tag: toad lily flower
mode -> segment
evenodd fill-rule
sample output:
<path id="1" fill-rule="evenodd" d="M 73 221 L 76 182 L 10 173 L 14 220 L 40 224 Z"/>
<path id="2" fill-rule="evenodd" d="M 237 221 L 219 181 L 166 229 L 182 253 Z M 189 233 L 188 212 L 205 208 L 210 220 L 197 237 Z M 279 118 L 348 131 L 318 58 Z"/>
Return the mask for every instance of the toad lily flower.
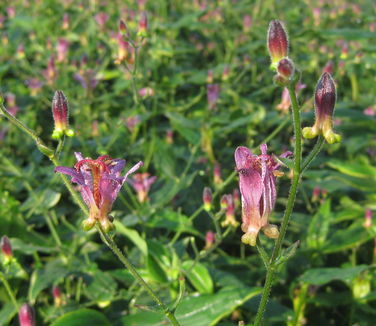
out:
<path id="1" fill-rule="evenodd" d="M 148 195 L 150 189 L 153 183 L 156 181 L 157 177 L 155 176 L 150 176 L 150 174 L 146 172 L 147 173 L 138 173 L 133 176 L 131 180 L 128 181 L 133 187 L 137 193 L 137 197 L 140 203 L 143 203 L 148 201 L 149 200 Z"/>
<path id="2" fill-rule="evenodd" d="M 276 199 L 276 177 L 281 173 L 277 171 L 280 165 L 271 156 L 267 154 L 267 144 L 260 145 L 262 155 L 253 155 L 251 151 L 245 147 L 238 147 L 235 152 L 235 159 L 237 171 L 239 172 L 239 186 L 241 194 L 242 204 L 242 229 L 245 233 L 242 237 L 242 242 L 255 247 L 259 231 L 262 229 L 266 236 L 270 238 L 277 238 L 279 234 L 277 227 L 268 223 L 268 219 L 274 207 Z M 291 152 L 285 152 L 281 157 L 291 156 Z"/>
<path id="3" fill-rule="evenodd" d="M 71 181 L 78 184 L 83 199 L 89 210 L 89 217 L 83 221 L 82 225 L 85 230 L 89 230 L 94 226 L 96 222 L 100 223 L 106 233 L 115 227 L 112 223 L 112 218 L 109 214 L 120 190 L 128 176 L 144 164 L 140 161 L 134 166 L 122 177 L 120 174 L 125 165 L 125 160 L 121 159 L 112 159 L 108 156 L 101 156 L 94 160 L 90 158 L 83 158 L 82 153 L 75 153 L 77 162 L 73 168 L 59 166 L 55 168 L 55 172 L 59 172 L 71 176 Z"/>

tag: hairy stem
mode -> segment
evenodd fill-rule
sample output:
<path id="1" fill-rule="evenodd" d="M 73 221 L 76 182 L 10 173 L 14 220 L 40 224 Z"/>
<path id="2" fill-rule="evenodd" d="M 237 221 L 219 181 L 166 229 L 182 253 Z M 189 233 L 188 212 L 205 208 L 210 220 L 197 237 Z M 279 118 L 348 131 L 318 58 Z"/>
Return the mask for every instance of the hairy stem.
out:
<path id="1" fill-rule="evenodd" d="M 276 261 L 279 256 L 286 232 L 288 224 L 294 205 L 301 174 L 302 149 L 301 132 L 300 111 L 293 84 L 288 87 L 289 94 L 291 99 L 295 141 L 294 150 L 294 161 L 293 176 L 286 207 L 281 226 L 279 237 L 277 238 L 268 269 L 267 270 L 266 278 L 261 299 L 255 321 L 254 326 L 260 326 L 262 321 L 265 310 L 269 297 L 273 281 L 276 266 L 275 265 Z"/>
<path id="2" fill-rule="evenodd" d="M 173 313 L 171 311 L 162 301 L 158 296 L 140 275 L 130 262 L 121 251 L 117 246 L 113 239 L 108 236 L 102 229 L 98 223 L 97 229 L 101 236 L 102 240 L 113 252 L 124 265 L 130 272 L 133 276 L 139 283 L 148 293 L 162 310 L 163 310 L 166 316 L 170 321 L 172 325 L 176 326 L 180 325 Z"/>

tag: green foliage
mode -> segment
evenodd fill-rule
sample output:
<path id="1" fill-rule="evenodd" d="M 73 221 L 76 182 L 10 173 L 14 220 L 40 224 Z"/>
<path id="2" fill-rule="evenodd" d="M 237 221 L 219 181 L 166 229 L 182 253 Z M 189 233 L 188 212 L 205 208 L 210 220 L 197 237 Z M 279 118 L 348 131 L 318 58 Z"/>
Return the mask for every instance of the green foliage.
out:
<path id="1" fill-rule="evenodd" d="M 341 144 L 325 145 L 303 176 L 281 253 L 276 264 L 276 278 L 263 325 L 348 325 L 373 326 L 376 319 L 375 246 L 376 224 L 364 214 L 376 211 L 376 113 L 374 87 L 376 59 L 374 9 L 372 1 L 303 2 L 226 0 L 220 1 L 147 1 L 143 9 L 143 1 L 35 1 L 13 0 L 0 2 L 0 90 L 6 107 L 39 136 L 48 147 L 56 149 L 58 145 L 51 137 L 54 128 L 50 102 L 56 90 L 62 90 L 69 100 L 70 126 L 76 136 L 67 138 L 56 153 L 62 165 L 71 167 L 75 164 L 74 151 L 93 158 L 103 155 L 127 160 L 127 168 L 142 159 L 144 166 L 139 172 L 158 177 L 143 201 L 129 182 L 123 186 L 111 214 L 114 218 L 114 240 L 150 286 L 174 312 L 182 326 L 237 325 L 241 321 L 249 325 L 254 321 L 265 276 L 265 266 L 257 250 L 241 244 L 241 227 L 221 227 L 225 214 L 218 199 L 238 187 L 233 156 L 236 146 L 247 146 L 259 155 L 259 145 L 266 142 L 275 157 L 285 150 L 292 150 L 292 119 L 281 99 L 282 89 L 273 84 L 265 43 L 268 21 L 277 18 L 285 22 L 290 36 L 290 54 L 302 74 L 301 82 L 306 87 L 298 91 L 303 127 L 313 126 L 313 91 L 325 65 L 331 60 L 338 94 L 333 127 L 343 138 Z M 13 247 L 13 257 L 9 260 L 0 252 L 0 272 L 6 282 L 0 281 L 0 325 L 18 325 L 17 308 L 26 301 L 34 306 L 38 325 L 66 326 L 83 325 L 143 326 L 168 324 L 168 320 L 148 294 L 102 242 L 96 231 L 84 232 L 79 225 L 86 217 L 70 196 L 49 160 L 39 152 L 33 140 L 0 115 L 0 237 L 7 234 Z M 278 180 L 278 196 L 271 222 L 279 227 L 287 199 L 293 159 L 280 159 L 284 174 Z M 137 46 L 136 65 L 128 47 L 128 57 L 119 64 L 118 22 L 122 18 L 126 24 L 130 40 Z M 210 214 L 203 209 L 202 192 L 205 186 L 213 190 L 214 198 Z M 219 85 L 219 96 L 214 109 L 208 109 L 208 84 Z M 147 37 L 137 36 L 141 11 L 148 13 Z M 274 241 L 260 235 L 260 245 L 269 259 Z M 68 41 L 67 53 L 59 60 L 59 40 Z M 313 149 L 314 141 L 303 140 L 304 157 Z M 61 292 L 61 302 L 53 298 L 52 289 L 56 285 Z M 105 12 L 109 17 L 103 25 L 99 24 L 97 14 Z M 207 230 L 217 233 L 212 243 L 206 242 Z M 241 224 L 241 206 L 235 206 L 235 219 Z M 220 164 L 220 181 L 214 178 L 215 163 Z M 55 65 L 49 75 L 46 70 L 52 57 Z M 139 91 L 147 88 L 152 92 L 144 96 Z M 312 195 L 315 188 L 321 189 L 316 197 Z M 64 26 L 64 13 L 70 20 Z M 14 303 L 5 282 L 15 297 Z"/>

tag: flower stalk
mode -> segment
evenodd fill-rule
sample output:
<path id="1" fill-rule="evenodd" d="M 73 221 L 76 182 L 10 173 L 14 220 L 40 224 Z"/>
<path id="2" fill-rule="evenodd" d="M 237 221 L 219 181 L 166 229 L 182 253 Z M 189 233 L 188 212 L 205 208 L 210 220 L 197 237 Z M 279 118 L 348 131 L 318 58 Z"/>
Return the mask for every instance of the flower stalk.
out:
<path id="1" fill-rule="evenodd" d="M 294 205 L 299 183 L 301 176 L 302 146 L 301 133 L 300 110 L 293 85 L 289 84 L 288 89 L 291 100 L 295 139 L 294 152 L 294 160 L 293 175 L 286 207 L 281 226 L 279 235 L 274 248 L 267 271 L 265 283 L 261 299 L 255 321 L 254 326 L 260 326 L 262 321 L 274 278 L 274 274 L 276 269 L 276 261 L 280 254 L 283 241 L 284 240 L 288 224 Z"/>

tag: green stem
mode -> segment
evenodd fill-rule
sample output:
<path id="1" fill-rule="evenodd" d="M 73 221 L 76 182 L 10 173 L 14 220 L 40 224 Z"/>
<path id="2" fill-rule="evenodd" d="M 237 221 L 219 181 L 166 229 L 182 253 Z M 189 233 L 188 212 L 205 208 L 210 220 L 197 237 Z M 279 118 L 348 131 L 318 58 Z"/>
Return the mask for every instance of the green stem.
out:
<path id="1" fill-rule="evenodd" d="M 275 263 L 279 256 L 288 225 L 289 219 L 293 210 L 295 200 L 301 174 L 302 147 L 301 134 L 300 111 L 293 84 L 288 87 L 289 94 L 291 99 L 294 129 L 295 142 L 294 151 L 294 161 L 293 176 L 286 207 L 281 226 L 279 236 L 277 239 L 270 261 L 269 267 L 267 270 L 266 278 L 261 299 L 255 321 L 254 326 L 260 326 L 261 324 L 270 293 L 274 277 L 275 269 L 276 268 Z"/>
<path id="2" fill-rule="evenodd" d="M 303 163 L 301 173 L 303 174 L 310 164 L 315 158 L 321 150 L 324 143 L 324 139 L 322 135 L 319 135 L 317 142 L 312 150 L 306 158 Z"/>
<path id="3" fill-rule="evenodd" d="M 0 272 L 0 278 L 12 302 L 15 307 L 17 312 L 18 312 L 19 308 L 17 301 L 7 280 L 4 276 L 3 273 Z"/>
<path id="4" fill-rule="evenodd" d="M 46 212 L 42 215 L 44 215 L 46 221 L 52 235 L 58 247 L 61 247 L 62 245 L 62 243 L 54 225 L 48 212 Z"/>
<path id="5" fill-rule="evenodd" d="M 140 284 L 149 294 L 154 300 L 157 304 L 164 312 L 166 316 L 170 321 L 172 325 L 176 326 L 180 325 L 176 318 L 169 308 L 164 304 L 158 296 L 152 289 L 144 280 L 130 262 L 123 254 L 116 244 L 102 229 L 98 224 L 97 229 L 100 234 L 103 241 L 113 252 L 124 265 L 130 272 L 133 276 Z"/>

